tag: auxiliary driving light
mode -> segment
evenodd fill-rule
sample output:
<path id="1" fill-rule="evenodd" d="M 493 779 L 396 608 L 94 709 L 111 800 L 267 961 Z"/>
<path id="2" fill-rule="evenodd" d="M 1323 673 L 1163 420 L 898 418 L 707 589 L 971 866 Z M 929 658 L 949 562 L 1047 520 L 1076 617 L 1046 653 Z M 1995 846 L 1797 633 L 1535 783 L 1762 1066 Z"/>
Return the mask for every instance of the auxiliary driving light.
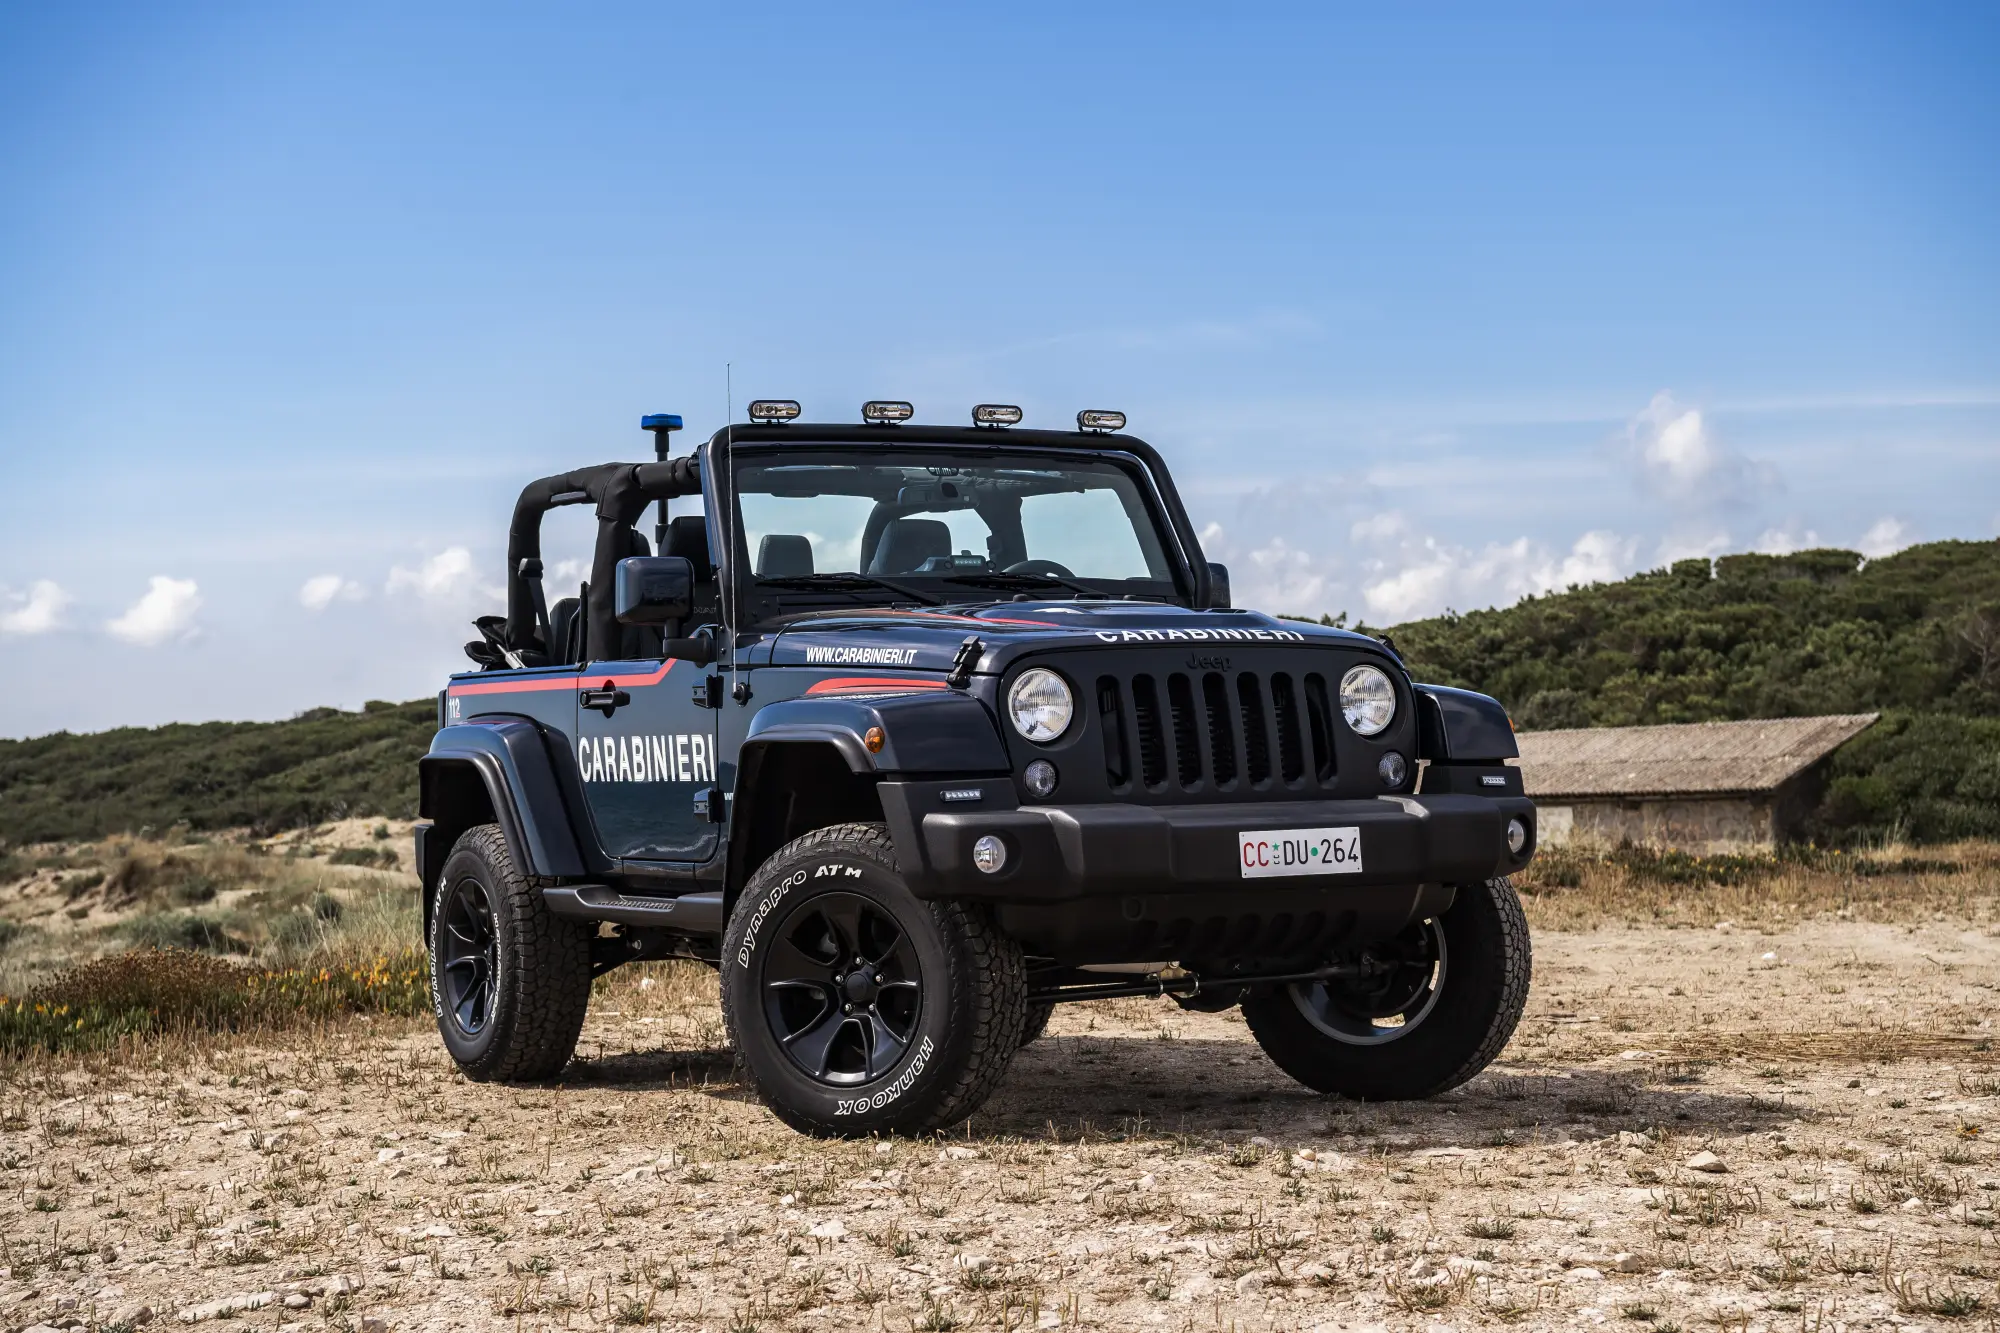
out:
<path id="1" fill-rule="evenodd" d="M 1524 821 L 1517 817 L 1509 819 L 1506 828 L 1506 839 L 1510 854 L 1519 856 L 1527 843 L 1528 831 Z"/>
<path id="2" fill-rule="evenodd" d="M 1007 856 L 1005 844 L 999 837 L 990 834 L 979 837 L 972 846 L 972 859 L 974 864 L 982 873 L 995 874 L 1004 867 Z"/>
<path id="3" fill-rule="evenodd" d="M 1017 405 L 981 404 L 975 406 L 972 411 L 972 418 L 975 425 L 993 427 L 1019 424 L 1023 418 L 1022 409 Z"/>
<path id="4" fill-rule="evenodd" d="M 1391 751 L 1384 754 L 1378 762 L 1378 774 L 1385 786 L 1392 790 L 1399 789 L 1404 783 L 1408 772 L 1406 759 L 1399 752 Z"/>
<path id="5" fill-rule="evenodd" d="M 1058 783 L 1058 771 L 1053 763 L 1045 759 L 1037 759 L 1026 765 L 1023 776 L 1024 784 L 1035 797 L 1045 798 L 1052 794 Z"/>
<path id="6" fill-rule="evenodd" d="M 748 415 L 753 421 L 766 422 L 785 422 L 794 420 L 801 415 L 801 406 L 796 400 L 753 400 L 748 406 Z"/>
<path id="7" fill-rule="evenodd" d="M 1126 424 L 1126 414 L 1122 412 L 1103 410 L 1083 410 L 1078 413 L 1077 422 L 1079 431 L 1098 431 L 1113 432 L 1122 431 Z"/>
<path id="8" fill-rule="evenodd" d="M 862 405 L 862 414 L 864 421 L 873 424 L 893 424 L 911 419 L 914 414 L 913 404 L 906 401 L 884 400 L 870 400 Z"/>

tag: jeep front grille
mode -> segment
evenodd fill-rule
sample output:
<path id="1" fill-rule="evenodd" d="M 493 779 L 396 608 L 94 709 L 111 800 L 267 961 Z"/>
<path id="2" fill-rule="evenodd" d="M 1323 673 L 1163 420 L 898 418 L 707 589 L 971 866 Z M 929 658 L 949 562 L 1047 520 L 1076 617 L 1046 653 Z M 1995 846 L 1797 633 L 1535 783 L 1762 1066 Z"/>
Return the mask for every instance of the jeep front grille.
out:
<path id="1" fill-rule="evenodd" d="M 1100 717 L 1106 777 L 1113 792 L 1131 791 L 1135 782 L 1152 794 L 1258 791 L 1332 786 L 1336 769 L 1329 686 L 1322 673 L 1208 671 L 1099 676 L 1094 693 Z"/>

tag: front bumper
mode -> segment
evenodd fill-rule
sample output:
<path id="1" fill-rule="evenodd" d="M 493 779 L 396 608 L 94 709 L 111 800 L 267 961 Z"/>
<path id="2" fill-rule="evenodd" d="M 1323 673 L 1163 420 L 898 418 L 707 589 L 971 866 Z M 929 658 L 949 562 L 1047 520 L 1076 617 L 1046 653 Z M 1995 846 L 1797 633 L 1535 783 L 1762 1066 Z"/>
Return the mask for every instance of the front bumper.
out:
<path id="1" fill-rule="evenodd" d="M 1001 795 L 999 782 L 972 783 L 884 782 L 879 789 L 906 880 L 919 896 L 1029 905 L 1159 895 L 1326 892 L 1346 898 L 1354 888 L 1471 883 L 1511 873 L 1525 866 L 1535 851 L 1535 810 L 1528 797 L 1443 794 L 1358 799 L 1157 806 L 1115 803 L 1019 807 Z M 1239 832 L 1354 826 L 1360 830 L 1361 872 L 1246 878 L 1239 857 Z M 989 834 L 1000 837 L 1010 853 L 998 873 L 981 873 L 971 861 L 974 841 Z M 980 784 L 993 799 L 972 805 L 946 802 L 945 792 L 963 790 Z M 1507 848 L 1508 819 L 1521 818 L 1529 835 L 1518 855 Z"/>

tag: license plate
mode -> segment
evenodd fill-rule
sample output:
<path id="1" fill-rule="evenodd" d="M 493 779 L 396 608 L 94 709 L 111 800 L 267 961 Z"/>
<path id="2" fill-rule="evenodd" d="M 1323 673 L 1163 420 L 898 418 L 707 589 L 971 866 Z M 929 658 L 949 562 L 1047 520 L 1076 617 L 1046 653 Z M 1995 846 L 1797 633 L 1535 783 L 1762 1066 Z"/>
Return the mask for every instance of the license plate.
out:
<path id="1" fill-rule="evenodd" d="M 1239 864 L 1244 878 L 1355 873 L 1363 870 L 1358 826 L 1257 832 L 1239 832 Z"/>

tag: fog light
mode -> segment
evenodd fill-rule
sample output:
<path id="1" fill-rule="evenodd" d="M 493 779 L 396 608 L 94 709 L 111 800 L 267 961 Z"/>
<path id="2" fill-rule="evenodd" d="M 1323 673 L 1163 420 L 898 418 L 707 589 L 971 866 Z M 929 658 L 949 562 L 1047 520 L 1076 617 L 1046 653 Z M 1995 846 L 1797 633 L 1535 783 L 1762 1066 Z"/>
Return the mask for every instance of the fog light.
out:
<path id="1" fill-rule="evenodd" d="M 1407 776 L 1407 762 L 1399 752 L 1391 751 L 1382 756 L 1378 763 L 1378 774 L 1385 785 L 1392 790 L 1402 786 Z"/>
<path id="2" fill-rule="evenodd" d="M 1029 791 L 1037 797 L 1048 797 L 1056 788 L 1059 776 L 1055 766 L 1050 761 L 1039 759 L 1029 763 L 1024 772 L 1024 782 Z"/>
<path id="3" fill-rule="evenodd" d="M 1518 856 L 1524 849 L 1528 836 L 1528 831 L 1524 821 L 1517 817 L 1509 819 L 1506 828 L 1507 844 L 1511 854 Z"/>
<path id="4" fill-rule="evenodd" d="M 1001 839 L 993 835 L 983 835 L 973 843 L 972 858 L 975 865 L 980 871 L 989 874 L 997 873 L 1004 865 L 1006 860 L 1006 848 Z"/>

